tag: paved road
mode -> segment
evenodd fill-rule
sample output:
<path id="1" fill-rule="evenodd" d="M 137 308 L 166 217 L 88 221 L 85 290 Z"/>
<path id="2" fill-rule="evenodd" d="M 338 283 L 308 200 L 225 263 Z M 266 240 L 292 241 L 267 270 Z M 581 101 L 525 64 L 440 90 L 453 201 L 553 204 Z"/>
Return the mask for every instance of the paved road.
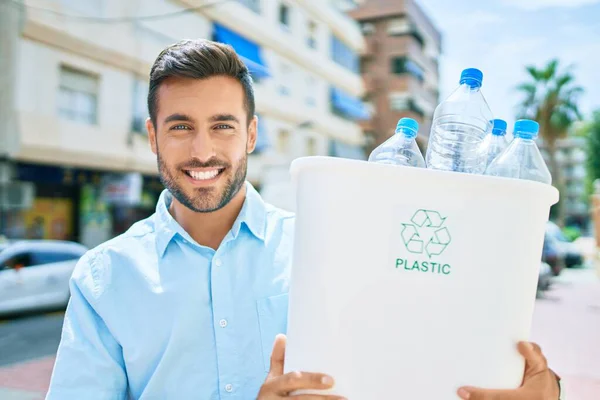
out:
<path id="1" fill-rule="evenodd" d="M 545 297 L 537 301 L 533 323 L 532 340 L 538 342 L 542 347 L 552 368 L 563 377 L 567 392 L 568 400 L 600 400 L 600 280 L 590 268 L 586 270 L 565 270 Z M 42 400 L 47 389 L 54 360 L 53 355 L 59 342 L 62 319 L 62 315 L 57 313 L 20 318 L 0 323 L 0 400 Z"/>
<path id="2" fill-rule="evenodd" d="M 0 367 L 7 365 L 36 359 L 55 354 L 60 340 L 61 331 L 64 313 L 62 312 L 48 314 L 24 316 L 9 321 L 5 320 L 0 321 Z"/>
<path id="3" fill-rule="evenodd" d="M 0 320 L 0 400 L 42 400 L 47 389 L 52 370 L 55 355 L 60 339 L 62 324 L 64 315 L 63 311 L 36 315 L 25 315 L 17 318 Z"/>

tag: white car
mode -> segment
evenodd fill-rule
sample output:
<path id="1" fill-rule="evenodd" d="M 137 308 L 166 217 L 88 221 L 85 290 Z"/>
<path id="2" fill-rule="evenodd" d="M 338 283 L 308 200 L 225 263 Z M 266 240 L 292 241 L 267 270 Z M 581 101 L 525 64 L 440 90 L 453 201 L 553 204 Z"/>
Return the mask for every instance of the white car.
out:
<path id="1" fill-rule="evenodd" d="M 0 252 L 0 314 L 14 313 L 39 309 L 62 307 L 66 305 L 70 297 L 69 284 L 69 279 L 78 260 L 88 250 L 85 246 L 72 242 L 44 240 L 26 240 L 12 243 Z"/>

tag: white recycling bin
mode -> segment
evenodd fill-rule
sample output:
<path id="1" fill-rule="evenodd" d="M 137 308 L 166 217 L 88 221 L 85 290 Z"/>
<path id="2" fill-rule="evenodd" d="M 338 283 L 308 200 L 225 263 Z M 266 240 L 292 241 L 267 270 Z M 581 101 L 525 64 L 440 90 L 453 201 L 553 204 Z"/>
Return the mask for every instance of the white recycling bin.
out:
<path id="1" fill-rule="evenodd" d="M 491 388 L 515 388 L 521 385 L 525 363 L 517 350 L 517 342 L 529 337 L 545 229 L 551 205 L 558 201 L 558 191 L 550 185 L 527 181 L 387 165 L 330 157 L 307 157 L 293 161 L 291 171 L 296 190 L 296 221 L 288 322 L 288 344 L 285 363 L 286 372 L 297 371 L 323 372 L 333 376 L 337 383 L 331 393 L 345 396 L 351 400 L 395 399 L 426 400 L 457 399 L 456 390 L 463 384 Z"/>

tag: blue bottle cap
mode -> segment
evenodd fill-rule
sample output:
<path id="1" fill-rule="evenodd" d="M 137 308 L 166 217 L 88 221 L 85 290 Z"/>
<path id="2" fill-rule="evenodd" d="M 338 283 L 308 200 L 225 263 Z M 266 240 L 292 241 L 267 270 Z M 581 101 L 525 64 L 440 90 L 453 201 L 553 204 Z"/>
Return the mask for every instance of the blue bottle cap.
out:
<path id="1" fill-rule="evenodd" d="M 476 89 L 482 87 L 483 73 L 479 69 L 473 68 L 469 68 L 462 71 L 460 80 L 460 84 L 466 84 L 472 88 Z"/>
<path id="2" fill-rule="evenodd" d="M 495 119 L 491 121 L 493 125 L 492 131 L 492 135 L 493 134 L 497 136 L 503 136 L 506 134 L 507 126 L 507 122 L 501 119 Z"/>
<path id="3" fill-rule="evenodd" d="M 514 138 L 533 139 L 537 138 L 539 131 L 539 124 L 535 121 L 526 119 L 516 120 L 514 127 L 513 134 Z"/>
<path id="4" fill-rule="evenodd" d="M 396 134 L 402 132 L 405 136 L 409 138 L 413 138 L 417 136 L 418 128 L 419 126 L 417 121 L 411 118 L 403 118 L 398 121 L 396 129 Z"/>

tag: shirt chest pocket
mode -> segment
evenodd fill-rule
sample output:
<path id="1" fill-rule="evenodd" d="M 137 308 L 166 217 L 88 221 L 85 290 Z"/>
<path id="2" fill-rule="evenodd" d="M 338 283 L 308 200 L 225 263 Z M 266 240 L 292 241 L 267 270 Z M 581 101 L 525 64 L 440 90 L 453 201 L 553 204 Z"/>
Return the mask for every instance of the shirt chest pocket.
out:
<path id="1" fill-rule="evenodd" d="M 257 304 L 260 330 L 262 352 L 265 371 L 268 371 L 270 367 L 270 358 L 275 338 L 279 334 L 286 334 L 287 330 L 288 300 L 288 293 L 277 295 L 257 300 Z"/>

